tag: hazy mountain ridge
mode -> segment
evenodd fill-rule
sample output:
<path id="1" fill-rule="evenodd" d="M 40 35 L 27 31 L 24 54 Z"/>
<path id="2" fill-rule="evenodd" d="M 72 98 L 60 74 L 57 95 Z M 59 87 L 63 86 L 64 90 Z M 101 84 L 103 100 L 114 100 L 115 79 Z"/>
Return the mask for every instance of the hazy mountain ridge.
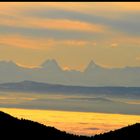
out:
<path id="1" fill-rule="evenodd" d="M 23 81 L 19 82 L 5 83 L 0 84 L 0 90 L 3 91 L 19 91 L 30 92 L 28 91 L 35 92 L 53 92 L 57 93 L 61 92 L 68 93 L 87 93 L 96 94 L 101 95 L 99 94 L 110 95 L 116 95 L 114 94 L 120 95 L 118 94 L 125 96 L 123 95 L 127 95 L 140 96 L 140 87 L 99 87 L 75 86 L 66 85 L 56 84 L 51 84 L 39 82 L 31 81 Z"/>
<path id="2" fill-rule="evenodd" d="M 139 133 L 140 129 L 140 125 L 139 123 L 129 126 L 113 131 L 108 132 L 103 134 L 97 135 L 90 137 L 84 136 L 80 136 L 66 133 L 56 129 L 53 127 L 49 127 L 38 123 L 33 121 L 22 119 L 18 119 L 10 115 L 3 112 L 0 112 L 0 129 L 1 137 L 13 139 L 19 139 L 19 137 L 26 138 L 26 139 L 29 138 L 48 139 L 55 140 L 119 140 L 117 139 L 122 140 L 126 139 L 128 140 L 132 140 L 135 138 L 139 139 L 140 137 Z M 8 134 L 10 135 L 7 135 Z"/>
<path id="3" fill-rule="evenodd" d="M 46 109 L 63 110 L 76 111 L 95 112 L 114 113 L 131 114 L 135 114 L 139 115 L 140 114 L 139 107 L 140 109 L 140 104 L 135 102 L 139 102 L 140 96 L 140 87 L 90 87 L 74 86 L 70 86 L 54 84 L 50 84 L 31 81 L 22 81 L 24 82 L 10 83 L 0 84 L 0 92 L 2 93 L 2 97 L 7 96 L 12 102 L 7 102 L 5 98 L 5 100 L 1 99 L 2 104 L 0 105 L 3 107 L 11 107 L 28 108 L 33 109 L 31 108 Z M 22 99 L 20 104 L 15 103 L 16 101 L 14 103 L 8 96 L 14 95 L 15 94 L 20 95 L 26 97 L 27 95 L 29 96 L 33 96 L 37 97 L 33 94 L 40 94 L 40 98 L 36 98 L 32 100 L 24 100 Z M 51 97 L 54 96 L 61 96 L 61 100 L 56 98 Z M 129 101 L 133 101 L 130 104 Z"/>
<path id="4" fill-rule="evenodd" d="M 84 71 L 70 70 L 63 70 L 56 61 L 57 60 L 51 59 L 53 60 L 48 60 L 39 66 L 35 68 L 27 68 L 19 66 L 13 62 L 11 61 L 8 62 L 4 61 L 0 61 L 0 83 L 15 82 L 23 81 L 25 80 L 49 83 L 67 85 L 91 86 L 140 86 L 140 67 L 134 67 L 114 68 L 106 68 L 99 65 L 92 61 L 88 64 Z"/>

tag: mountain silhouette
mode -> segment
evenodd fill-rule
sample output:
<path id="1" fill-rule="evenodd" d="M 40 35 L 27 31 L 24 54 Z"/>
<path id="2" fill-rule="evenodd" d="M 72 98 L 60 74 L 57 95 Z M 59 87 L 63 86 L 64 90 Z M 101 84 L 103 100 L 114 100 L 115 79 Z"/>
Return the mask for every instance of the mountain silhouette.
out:
<path id="1" fill-rule="evenodd" d="M 3 138 L 8 139 L 6 138 L 15 139 L 37 139 L 56 140 L 134 140 L 134 139 L 138 140 L 140 139 L 140 135 L 139 133 L 140 129 L 140 125 L 139 123 L 126 127 L 113 131 L 111 131 L 107 133 L 102 134 L 93 136 L 91 137 L 85 136 L 81 136 L 65 133 L 67 132 L 61 131 L 53 127 L 49 127 L 39 123 L 33 121 L 22 119 L 18 119 L 10 115 L 0 111 L 0 137 Z"/>
<path id="2" fill-rule="evenodd" d="M 11 95 L 13 96 L 16 92 L 16 96 L 21 96 L 21 92 L 23 97 L 30 96 L 35 96 L 36 98 L 36 92 L 40 97 L 38 98 L 33 99 L 35 100 L 28 100 L 24 99 L 25 101 L 17 104 L 16 102 L 10 102 L 6 99 L 0 101 L 5 102 L 7 103 L 5 104 L 1 104 L 1 107 L 11 107 L 18 108 L 16 107 L 23 108 L 32 109 L 36 108 L 41 109 L 49 109 L 71 111 L 79 111 L 92 112 L 113 113 L 140 115 L 140 104 L 138 104 L 134 101 L 139 101 L 140 97 L 140 87 L 93 87 L 73 86 L 69 86 L 57 84 L 41 83 L 43 82 L 27 81 L 26 79 L 26 81 L 7 83 L 0 84 L 0 91 L 2 94 L 2 96 L 6 96 L 10 99 Z M 46 96 L 53 96 L 56 95 L 63 95 L 65 100 L 61 100 L 49 98 Z M 125 101 L 125 99 L 132 101 L 130 103 Z"/>
<path id="3" fill-rule="evenodd" d="M 22 67 L 12 61 L 0 61 L 0 83 L 15 82 L 24 81 L 24 80 L 41 82 L 57 84 L 68 85 L 89 86 L 122 86 L 135 87 L 139 87 L 140 85 L 140 67 L 134 67 L 114 68 L 106 68 L 101 66 L 97 64 L 92 60 L 86 67 L 83 71 L 73 70 L 63 70 L 55 59 L 49 59 L 44 62 L 39 66 L 32 68 Z"/>
<path id="4" fill-rule="evenodd" d="M 41 93 L 42 92 L 47 92 L 54 93 L 52 92 L 59 93 L 78 93 L 89 94 L 87 93 L 101 95 L 103 94 L 106 95 L 110 95 L 121 96 L 125 97 L 125 95 L 128 96 L 140 97 L 140 92 L 139 94 L 140 88 L 140 87 L 98 87 L 80 86 L 74 86 L 66 85 L 56 84 L 46 83 L 33 81 L 23 80 L 25 81 L 18 82 L 14 82 L 4 83 L 0 84 L 0 91 L 19 91 L 28 92 L 32 91 L 33 92 L 37 91 Z"/>
<path id="5" fill-rule="evenodd" d="M 92 140 L 92 138 L 85 136 L 81 136 L 65 133 L 67 132 L 61 131 L 53 127 L 46 126 L 42 124 L 33 121 L 22 119 L 18 119 L 10 115 L 0 111 L 0 137 L 3 138 L 8 139 L 6 138 L 15 139 L 29 139 L 29 138 L 33 139 L 37 139 L 42 140 L 42 139 L 51 140 Z"/>
<path id="6" fill-rule="evenodd" d="M 113 131 L 108 132 L 103 134 L 97 135 L 94 136 L 94 139 L 97 140 L 139 140 L 140 138 L 140 133 L 139 135 L 140 129 L 140 123 L 136 123 L 136 124 L 130 126 L 124 127 L 120 129 Z"/>
<path id="7" fill-rule="evenodd" d="M 84 72 L 89 73 L 91 73 L 95 71 L 96 70 L 102 69 L 102 67 L 97 64 L 92 60 L 91 60 L 85 69 Z"/>
<path id="8" fill-rule="evenodd" d="M 5 68 L 9 66 L 9 68 L 14 68 L 19 66 L 17 65 L 12 61 L 0 61 L 0 66 L 1 68 Z"/>
<path id="9" fill-rule="evenodd" d="M 47 70 L 48 71 L 57 71 L 55 72 L 59 71 L 58 72 L 63 70 L 60 68 L 62 67 L 60 67 L 55 59 L 49 59 L 47 60 L 41 64 L 41 67 Z"/>

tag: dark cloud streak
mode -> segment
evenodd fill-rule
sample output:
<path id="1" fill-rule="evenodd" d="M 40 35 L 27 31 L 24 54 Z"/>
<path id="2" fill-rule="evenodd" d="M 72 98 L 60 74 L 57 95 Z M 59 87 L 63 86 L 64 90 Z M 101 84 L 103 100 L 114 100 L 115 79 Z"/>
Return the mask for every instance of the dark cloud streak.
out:
<path id="1" fill-rule="evenodd" d="M 21 27 L 5 26 L 1 25 L 0 28 L 0 34 L 4 35 L 15 34 L 19 34 L 21 35 L 34 37 L 41 38 L 50 38 L 67 40 L 67 39 L 71 40 L 69 39 L 75 39 L 90 40 L 99 39 L 101 35 L 102 37 L 106 35 L 102 35 L 99 33 L 93 33 L 89 32 L 87 33 L 80 31 L 82 32 L 78 31 L 70 31 L 48 29 L 43 29 L 31 28 Z"/>
<path id="2" fill-rule="evenodd" d="M 138 36 L 140 35 L 140 13 L 138 12 L 123 12 L 120 14 L 120 18 L 111 18 L 104 16 L 99 16 L 95 14 L 90 13 L 90 14 L 83 13 L 75 11 L 64 10 L 58 9 L 41 9 L 39 10 L 33 10 L 27 13 L 23 13 L 24 15 L 34 17 L 46 18 L 55 19 L 60 19 L 77 20 L 83 22 L 85 22 L 97 24 L 104 25 L 111 29 L 111 30 L 123 32 L 129 35 Z"/>

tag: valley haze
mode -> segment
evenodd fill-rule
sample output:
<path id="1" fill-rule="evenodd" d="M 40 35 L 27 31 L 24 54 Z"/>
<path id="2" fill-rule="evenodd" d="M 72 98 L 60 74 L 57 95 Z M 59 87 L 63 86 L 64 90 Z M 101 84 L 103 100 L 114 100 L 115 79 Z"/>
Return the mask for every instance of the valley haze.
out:
<path id="1" fill-rule="evenodd" d="M 66 111 L 91 112 L 115 113 L 127 114 L 140 115 L 140 110 L 139 112 L 140 105 L 140 101 L 139 103 L 140 97 L 140 87 L 95 87 L 77 86 L 73 86 L 54 84 L 50 84 L 31 81 L 21 81 L 23 82 L 12 83 L 8 83 L 0 84 L 0 95 L 1 107 L 16 108 L 38 109 L 60 110 Z"/>

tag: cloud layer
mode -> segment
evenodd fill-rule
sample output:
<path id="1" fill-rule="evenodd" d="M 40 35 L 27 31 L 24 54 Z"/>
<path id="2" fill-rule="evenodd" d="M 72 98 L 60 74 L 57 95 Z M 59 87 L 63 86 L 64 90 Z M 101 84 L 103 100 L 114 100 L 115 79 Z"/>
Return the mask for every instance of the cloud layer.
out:
<path id="1" fill-rule="evenodd" d="M 32 2 L 28 3 L 24 2 L 20 3 L 6 3 L 2 2 L 0 9 L 0 49 L 1 53 L 6 55 L 0 57 L 0 59 L 13 59 L 13 56 L 4 51 L 12 47 L 16 52 L 20 49 L 24 49 L 24 51 L 32 50 L 32 53 L 38 49 L 38 53 L 44 57 L 44 59 L 52 57 L 58 59 L 62 62 L 62 65 L 66 65 L 69 62 L 71 66 L 73 60 L 70 61 L 72 55 L 79 57 L 74 65 L 81 65 L 90 60 L 90 59 L 94 59 L 105 65 L 115 66 L 134 65 L 140 65 L 136 59 L 139 54 L 136 53 L 140 50 L 140 3 L 127 2 L 123 3 L 116 2 L 114 3 L 100 3 L 96 2 L 90 3 L 75 3 L 69 2 L 53 3 L 49 2 L 41 3 Z M 26 62 L 27 61 L 22 57 L 22 62 L 25 60 L 25 64 L 30 65 L 30 62 Z M 122 53 L 121 59 L 116 61 L 117 57 Z M 66 54 L 65 60 L 59 57 Z M 41 59 L 34 58 L 30 56 L 37 61 L 41 61 Z M 110 55 L 111 62 L 107 56 L 106 55 Z M 88 57 L 83 57 L 83 53 Z M 45 57 L 44 51 L 46 51 L 46 57 Z M 72 54 L 68 52 L 76 52 Z M 130 53 L 134 53 L 132 54 L 129 56 Z M 128 60 L 131 58 L 131 61 Z M 5 47 L 5 49 L 1 48 Z M 119 61 L 122 60 L 123 62 Z"/>

